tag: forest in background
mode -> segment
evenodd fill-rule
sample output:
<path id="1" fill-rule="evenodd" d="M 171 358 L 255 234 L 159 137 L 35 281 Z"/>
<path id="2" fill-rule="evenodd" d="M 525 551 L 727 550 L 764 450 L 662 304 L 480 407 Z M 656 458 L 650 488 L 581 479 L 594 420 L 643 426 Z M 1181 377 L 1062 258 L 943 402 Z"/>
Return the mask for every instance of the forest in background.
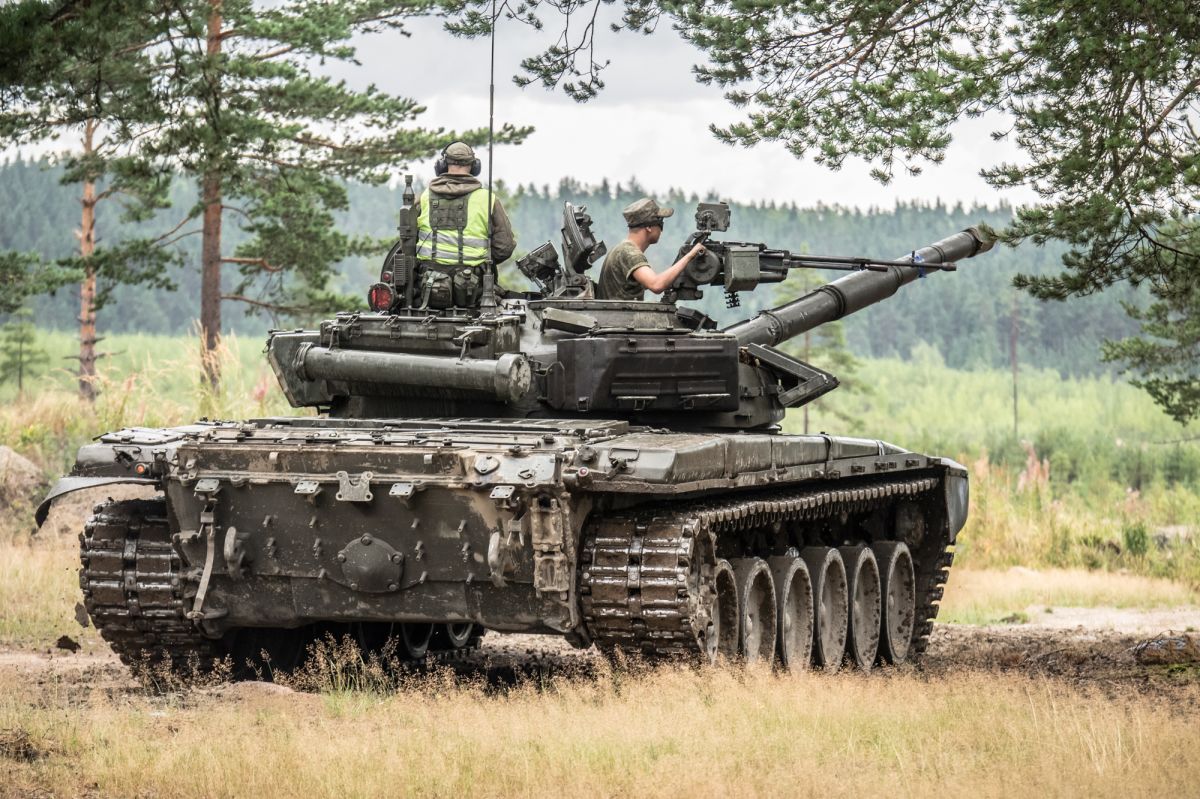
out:
<path id="1" fill-rule="evenodd" d="M 1066 303 L 1037 301 L 1011 287 L 1012 276 L 1019 272 L 1041 275 L 1058 271 L 1062 249 L 1025 245 L 1017 249 L 999 247 L 977 259 L 963 262 L 957 274 L 938 275 L 844 322 L 848 349 L 862 357 L 911 357 L 914 348 L 927 344 L 940 352 L 948 366 L 964 370 L 1007 366 L 1015 306 L 1021 363 L 1070 375 L 1095 374 L 1113 369 L 1100 361 L 1099 342 L 1136 333 L 1121 304 L 1139 299 L 1133 288 L 1121 287 Z M 823 205 L 815 197 L 810 204 L 732 203 L 732 225 L 724 240 L 758 241 L 799 252 L 893 258 L 978 222 L 1001 226 L 1013 216 L 1011 207 L 969 207 L 913 202 L 889 208 L 853 209 Z M 60 170 L 43 162 L 18 160 L 0 164 L 0 206 L 7 210 L 0 228 L 0 250 L 34 251 L 52 259 L 72 253 L 79 220 L 77 189 L 59 184 Z M 565 177 L 558 186 L 502 187 L 503 196 L 518 235 L 519 254 L 549 240 L 559 244 L 563 202 L 588 206 L 597 236 L 613 246 L 625 236 L 620 210 L 635 198 L 656 192 L 633 181 L 586 185 Z M 174 270 L 175 292 L 127 286 L 115 286 L 110 303 L 99 312 L 100 334 L 131 332 L 175 334 L 191 331 L 198 311 L 198 269 L 184 267 Z M 395 227 L 400 189 L 351 185 L 350 208 L 338 221 L 348 233 L 385 235 Z M 710 290 L 700 307 L 726 322 L 783 301 L 811 285 L 839 277 L 838 273 L 809 274 L 742 296 L 742 307 L 727 312 L 721 290 Z M 676 246 L 690 231 L 697 201 L 722 199 L 717 191 L 705 197 L 673 191 L 657 192 L 658 200 L 677 208 L 660 245 L 649 252 L 652 263 L 662 268 L 674 259 Z M 76 328 L 77 294 L 69 288 L 31 302 L 39 327 L 66 331 Z M 356 259 L 340 264 L 337 290 L 358 299 L 378 273 L 377 260 Z M 276 320 L 231 309 L 226 326 L 245 336 L 259 336 L 274 324 L 310 324 L 318 320 Z M 151 233 L 163 228 L 164 220 L 124 226 L 113 209 L 100 211 L 99 235 L 110 242 L 135 232 Z M 171 192 L 176 214 L 195 202 L 194 190 L 180 181 Z M 196 263 L 199 241 L 197 236 L 183 242 L 185 263 Z M 235 247 L 240 234 L 230 216 L 230 244 Z"/>

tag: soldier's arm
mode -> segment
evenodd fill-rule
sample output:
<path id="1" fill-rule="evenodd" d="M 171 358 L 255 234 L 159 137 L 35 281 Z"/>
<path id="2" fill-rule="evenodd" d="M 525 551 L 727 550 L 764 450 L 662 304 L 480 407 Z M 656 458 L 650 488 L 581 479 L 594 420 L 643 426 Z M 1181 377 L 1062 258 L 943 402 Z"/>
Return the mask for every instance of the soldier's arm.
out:
<path id="1" fill-rule="evenodd" d="M 496 200 L 493 205 L 492 216 L 492 231 L 491 254 L 494 263 L 499 264 L 511 257 L 516 247 L 515 237 L 511 223 L 500 201 Z"/>
<path id="2" fill-rule="evenodd" d="M 674 264 L 661 273 L 656 273 L 647 263 L 639 267 L 632 273 L 633 278 L 642 286 L 655 294 L 660 294 L 670 286 L 691 260 L 704 251 L 703 244 L 697 244 Z"/>

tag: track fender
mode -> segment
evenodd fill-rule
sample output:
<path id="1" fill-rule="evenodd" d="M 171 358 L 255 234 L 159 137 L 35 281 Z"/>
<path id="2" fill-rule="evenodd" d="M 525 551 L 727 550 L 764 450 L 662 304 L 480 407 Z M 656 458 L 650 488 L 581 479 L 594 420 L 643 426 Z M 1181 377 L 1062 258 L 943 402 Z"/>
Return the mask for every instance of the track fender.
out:
<path id="1" fill-rule="evenodd" d="M 44 523 L 52 504 L 56 499 L 75 491 L 108 485 L 125 484 L 157 485 L 158 480 L 151 478 L 141 478 L 130 476 L 87 477 L 75 476 L 68 476 L 58 480 L 49 493 L 39 505 L 35 513 L 35 520 L 38 528 Z"/>
<path id="2" fill-rule="evenodd" d="M 969 485 L 968 474 L 965 468 L 952 461 L 948 461 L 944 480 L 947 520 L 949 535 L 949 542 L 954 543 L 957 534 L 964 526 L 968 516 L 969 500 Z"/>

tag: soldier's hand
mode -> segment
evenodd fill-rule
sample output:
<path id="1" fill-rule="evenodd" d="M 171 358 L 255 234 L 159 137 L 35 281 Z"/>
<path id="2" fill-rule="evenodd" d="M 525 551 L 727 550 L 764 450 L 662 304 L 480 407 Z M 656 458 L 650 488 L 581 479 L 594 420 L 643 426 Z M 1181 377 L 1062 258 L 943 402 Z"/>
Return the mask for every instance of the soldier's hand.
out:
<path id="1" fill-rule="evenodd" d="M 689 259 L 693 259 L 704 255 L 706 251 L 705 247 L 700 243 L 694 245 L 688 255 Z"/>

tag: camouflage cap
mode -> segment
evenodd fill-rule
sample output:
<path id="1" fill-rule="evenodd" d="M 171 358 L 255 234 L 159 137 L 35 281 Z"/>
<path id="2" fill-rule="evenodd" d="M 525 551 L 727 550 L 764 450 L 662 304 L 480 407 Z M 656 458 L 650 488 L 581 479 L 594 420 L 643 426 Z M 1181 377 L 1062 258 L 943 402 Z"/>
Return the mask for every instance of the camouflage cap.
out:
<path id="1" fill-rule="evenodd" d="M 452 143 L 445 148 L 444 153 L 447 162 L 457 164 L 471 164 L 475 159 L 475 154 L 472 148 L 467 144 L 461 141 L 457 141 Z"/>
<path id="2" fill-rule="evenodd" d="M 630 228 L 653 225 L 674 214 L 674 209 L 660 206 L 651 198 L 642 198 L 627 206 L 623 211 L 623 215 Z"/>

